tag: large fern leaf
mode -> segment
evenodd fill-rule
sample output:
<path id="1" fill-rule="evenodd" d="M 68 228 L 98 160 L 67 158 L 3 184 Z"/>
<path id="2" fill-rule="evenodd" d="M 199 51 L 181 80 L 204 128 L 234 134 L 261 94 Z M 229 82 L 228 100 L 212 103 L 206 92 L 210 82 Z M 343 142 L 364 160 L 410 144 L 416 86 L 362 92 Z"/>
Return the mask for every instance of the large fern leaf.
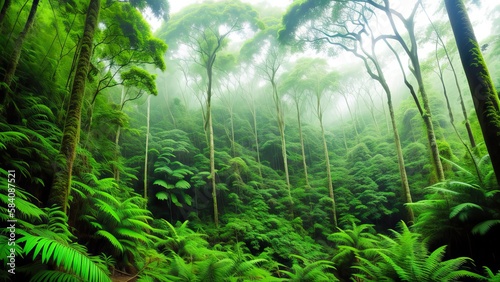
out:
<path id="1" fill-rule="evenodd" d="M 38 236 L 34 236 L 30 234 L 26 234 L 18 240 L 18 244 L 24 242 L 24 252 L 27 254 L 33 252 L 33 257 L 34 261 L 40 254 L 42 263 L 54 263 L 56 267 L 61 267 L 69 273 L 73 273 L 79 277 L 84 281 L 111 281 L 104 269 L 100 267 L 85 253 L 80 252 L 75 246 L 77 244 L 71 244 L 67 245 L 56 240 Z"/>

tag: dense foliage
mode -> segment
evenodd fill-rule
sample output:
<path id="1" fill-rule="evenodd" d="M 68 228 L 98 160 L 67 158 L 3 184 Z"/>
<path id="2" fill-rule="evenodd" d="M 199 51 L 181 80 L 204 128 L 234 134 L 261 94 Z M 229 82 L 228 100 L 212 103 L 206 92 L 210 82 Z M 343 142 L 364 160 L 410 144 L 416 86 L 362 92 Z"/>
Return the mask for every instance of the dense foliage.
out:
<path id="1" fill-rule="evenodd" d="M 485 144 L 482 131 L 467 84 L 451 28 L 446 19 L 446 9 L 429 1 L 412 1 L 412 8 L 386 0 L 319 1 L 297 0 L 285 10 L 263 3 L 255 5 L 234 1 L 209 1 L 190 5 L 170 15 L 168 2 L 161 0 L 16 1 L 4 0 L 0 2 L 0 218 L 4 224 L 0 234 L 0 259 L 5 267 L 0 274 L 1 281 L 460 281 L 500 281 L 500 195 L 489 143 Z M 494 28 L 477 46 L 492 74 L 487 80 L 500 85 L 500 32 Z M 488 3 L 495 9 L 485 14 L 485 22 L 498 26 L 500 5 Z M 143 15 L 152 13 L 163 25 L 154 33 Z M 483 11 L 479 3 L 466 3 L 471 12 Z M 499 122 L 493 112 L 490 123 Z"/>

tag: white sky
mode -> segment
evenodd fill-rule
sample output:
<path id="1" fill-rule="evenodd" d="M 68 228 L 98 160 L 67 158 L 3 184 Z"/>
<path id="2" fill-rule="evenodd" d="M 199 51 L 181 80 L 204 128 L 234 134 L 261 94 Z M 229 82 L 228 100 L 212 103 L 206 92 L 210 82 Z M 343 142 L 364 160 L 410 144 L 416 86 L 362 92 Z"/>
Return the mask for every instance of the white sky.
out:
<path id="1" fill-rule="evenodd" d="M 497 5 L 496 1 L 489 0 L 487 1 L 482 1 L 482 5 L 481 9 L 473 7 L 473 9 L 469 10 L 469 14 L 479 41 L 487 37 L 491 31 L 491 22 L 485 17 L 485 13 L 492 10 Z M 268 5 L 282 8 L 284 12 L 288 6 L 294 1 L 292 0 L 241 0 L 255 6 Z M 206 0 L 169 0 L 171 16 L 172 15 L 178 12 L 183 8 L 191 4 L 204 2 Z M 153 31 L 155 31 L 160 27 L 161 21 L 153 18 L 149 13 L 145 16 L 152 27 Z M 413 3 L 413 1 L 406 1 L 402 3 Z"/>

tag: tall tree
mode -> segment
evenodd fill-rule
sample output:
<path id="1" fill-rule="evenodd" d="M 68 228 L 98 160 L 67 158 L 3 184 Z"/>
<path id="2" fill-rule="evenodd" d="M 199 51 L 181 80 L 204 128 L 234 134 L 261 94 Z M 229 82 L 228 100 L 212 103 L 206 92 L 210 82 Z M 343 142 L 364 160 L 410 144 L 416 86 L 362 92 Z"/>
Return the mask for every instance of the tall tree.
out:
<path id="1" fill-rule="evenodd" d="M 307 156 L 306 158 L 304 139 L 302 127 L 302 113 L 306 96 L 306 90 L 301 80 L 303 73 L 302 71 L 303 69 L 301 64 L 299 60 L 295 65 L 294 69 L 283 74 L 284 78 L 282 83 L 281 90 L 287 96 L 291 97 L 295 106 L 297 117 L 299 140 L 301 147 L 301 152 L 303 168 L 304 172 L 305 184 L 306 188 L 310 188 L 309 178 L 307 164 Z"/>
<path id="2" fill-rule="evenodd" d="M 418 85 L 418 89 L 423 107 L 422 117 L 426 128 L 426 133 L 431 153 L 435 174 L 438 181 L 445 181 L 443 166 L 439 154 L 436 138 L 428 96 L 424 83 L 418 52 L 418 46 L 415 31 L 415 16 L 420 5 L 419 0 L 415 2 L 411 11 L 410 15 L 405 17 L 402 13 L 392 8 L 389 0 L 383 0 L 381 4 L 372 0 L 353 0 L 351 1 L 369 5 L 385 14 L 394 34 L 381 37 L 383 38 L 396 40 L 400 45 L 408 57 L 411 65 L 410 70 L 416 80 Z M 408 41 L 404 38 L 399 30 L 401 26 L 403 26 L 407 35 Z M 413 87 L 406 83 L 410 90 L 413 91 Z M 402 25 L 398 25 L 395 18 L 400 21 Z"/>
<path id="3" fill-rule="evenodd" d="M 327 62 L 323 59 L 305 59 L 298 62 L 303 69 L 303 74 L 302 76 L 308 90 L 312 95 L 311 99 L 313 104 L 314 112 L 318 120 L 320 126 L 326 172 L 326 177 L 329 195 L 332 205 L 332 220 L 335 230 L 338 225 L 336 208 L 335 197 L 333 186 L 333 182 L 330 163 L 330 157 L 325 133 L 324 122 L 324 114 L 332 93 L 337 82 L 337 73 L 330 71 Z"/>
<path id="4" fill-rule="evenodd" d="M 338 47 L 353 54 L 362 61 L 365 68 L 370 77 L 379 83 L 386 94 L 390 118 L 393 131 L 404 198 L 406 203 L 412 203 L 411 194 L 402 151 L 401 143 L 396 122 L 392 100 L 392 93 L 382 68 L 375 51 L 375 43 L 377 39 L 371 31 L 370 26 L 367 21 L 367 17 L 361 13 L 352 14 L 353 11 L 357 11 L 358 7 L 351 7 L 346 4 L 328 5 L 330 1 L 322 2 L 305 2 L 291 7 L 288 12 L 283 18 L 284 29 L 280 31 L 280 40 L 287 42 L 294 40 L 301 42 L 312 42 L 317 47 L 321 47 L 327 44 Z M 302 34 L 298 32 L 298 28 L 307 23 L 311 23 L 312 29 L 306 34 Z M 414 219 L 413 211 L 407 206 L 408 215 L 408 219 L 411 223 Z M 365 43 L 366 40 L 370 41 Z"/>
<path id="5" fill-rule="evenodd" d="M 437 46 L 438 42 L 444 52 L 445 58 L 448 63 L 454 78 L 455 84 L 457 89 L 461 107 L 463 118 L 470 144 L 472 148 L 476 148 L 476 142 L 473 134 L 464 100 L 462 93 L 462 88 L 460 84 L 460 81 L 451 56 L 445 43 L 442 35 L 442 31 L 439 29 L 437 24 L 432 21 L 426 10 L 423 1 L 419 0 L 421 4 L 425 14 L 429 21 L 431 25 L 431 27 L 435 34 L 437 39 L 436 45 Z M 435 59 L 439 62 L 439 58 Z M 436 58 L 438 55 L 436 51 Z"/>
<path id="6" fill-rule="evenodd" d="M 206 118 L 205 127 L 208 131 L 209 141 L 210 169 L 210 175 L 212 191 L 214 218 L 215 225 L 218 227 L 219 223 L 217 196 L 214 137 L 211 114 L 214 77 L 214 68 L 218 54 L 227 46 L 230 36 L 237 33 L 244 35 L 248 27 L 255 29 L 259 26 L 259 22 L 257 18 L 257 14 L 250 5 L 244 4 L 239 1 L 224 1 L 220 2 L 196 4 L 187 7 L 173 17 L 167 25 L 163 26 L 159 32 L 160 36 L 172 42 L 171 46 L 175 48 L 182 46 L 186 47 L 191 51 L 189 55 L 191 60 L 203 68 L 206 76 Z"/>
<path id="7" fill-rule="evenodd" d="M 64 212 L 67 213 L 68 207 L 68 199 L 70 194 L 71 178 L 76 152 L 77 145 L 79 140 L 81 120 L 81 115 L 86 81 L 90 66 L 90 62 L 93 49 L 93 39 L 96 31 L 101 4 L 101 0 L 90 0 L 85 22 L 83 36 L 81 42 L 80 53 L 78 58 L 76 71 L 70 96 L 70 100 L 63 131 L 63 135 L 60 152 L 60 156 L 63 161 L 59 163 L 54 177 L 54 181 L 49 198 L 49 204 L 54 204 L 61 207 Z"/>
<path id="8" fill-rule="evenodd" d="M 143 197 L 145 200 L 145 204 L 147 208 L 148 200 L 148 161 L 149 145 L 150 125 L 150 121 L 151 101 L 151 96 L 148 96 L 147 101 L 147 115 L 146 134 L 145 151 L 144 172 L 144 179 L 143 183 L 144 189 Z"/>
<path id="9" fill-rule="evenodd" d="M 283 103 L 278 85 L 278 80 L 283 67 L 285 57 L 286 49 L 279 45 L 276 35 L 280 26 L 278 18 L 269 18 L 265 20 L 266 28 L 258 33 L 242 47 L 241 53 L 242 57 L 253 62 L 262 76 L 271 86 L 271 92 L 274 105 L 281 143 L 281 153 L 283 161 L 283 169 L 285 174 L 285 178 L 290 207 L 292 211 L 293 201 L 291 194 L 291 187 L 288 164 L 288 158 L 286 148 L 285 123 L 285 115 L 283 107 Z"/>
<path id="10" fill-rule="evenodd" d="M 49 204 L 54 204 L 61 207 L 66 214 L 68 206 L 68 199 L 70 194 L 73 165 L 76 155 L 76 150 L 79 139 L 81 123 L 81 116 L 87 77 L 89 73 L 91 60 L 94 47 L 93 42 L 99 20 L 99 15 L 101 7 L 101 0 L 89 0 L 89 4 L 86 15 L 83 33 L 80 46 L 73 83 L 70 95 L 69 103 L 64 126 L 60 152 L 60 160 L 57 166 L 52 187 L 49 196 Z M 149 4 L 151 5 L 156 16 L 161 16 L 163 12 L 167 11 L 166 2 L 162 1 L 147 0 L 145 1 L 135 1 L 131 2 L 135 7 L 143 8 Z M 127 3 L 115 3 L 122 4 L 128 5 Z"/>
<path id="11" fill-rule="evenodd" d="M 484 138 L 498 183 L 500 183 L 500 105 L 499 98 L 484 60 L 467 12 L 462 0 L 444 0 L 449 18 L 455 37 L 456 42 L 464 70 L 465 71 L 475 108 Z"/>

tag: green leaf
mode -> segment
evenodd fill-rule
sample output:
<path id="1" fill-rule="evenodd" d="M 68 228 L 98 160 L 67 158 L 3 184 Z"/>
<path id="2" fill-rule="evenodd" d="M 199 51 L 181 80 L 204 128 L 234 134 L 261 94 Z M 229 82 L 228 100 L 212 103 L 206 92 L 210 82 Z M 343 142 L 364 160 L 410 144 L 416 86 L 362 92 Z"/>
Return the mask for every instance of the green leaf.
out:
<path id="1" fill-rule="evenodd" d="M 157 193 L 156 194 L 157 199 L 162 200 L 168 200 L 169 198 L 169 196 L 167 192 L 162 191 Z"/>
<path id="2" fill-rule="evenodd" d="M 172 203 L 174 203 L 177 207 L 181 207 L 183 206 L 179 201 L 176 195 L 174 194 L 172 194 L 171 197 Z"/>
<path id="3" fill-rule="evenodd" d="M 175 188 L 184 189 L 189 189 L 191 186 L 192 185 L 188 182 L 184 180 L 180 180 L 175 184 Z"/>
<path id="4" fill-rule="evenodd" d="M 168 183 L 164 180 L 160 179 L 156 179 L 158 180 L 155 180 L 153 184 L 156 185 L 162 186 L 163 187 L 168 190 L 170 190 L 176 187 L 172 184 Z"/>

